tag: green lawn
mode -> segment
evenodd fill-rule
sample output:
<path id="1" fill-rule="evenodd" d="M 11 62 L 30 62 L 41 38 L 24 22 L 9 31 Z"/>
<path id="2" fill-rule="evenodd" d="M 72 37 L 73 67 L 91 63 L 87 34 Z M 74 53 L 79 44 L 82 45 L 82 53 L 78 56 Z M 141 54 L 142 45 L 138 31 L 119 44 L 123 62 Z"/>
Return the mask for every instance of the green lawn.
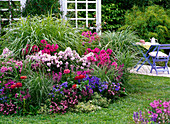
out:
<path id="1" fill-rule="evenodd" d="M 29 116 L 23 117 L 17 116 L 13 117 L 7 116 L 1 116 L 0 119 L 0 123 L 4 123 L 2 124 L 9 123 L 7 124 L 14 123 L 19 123 L 26 124 L 30 123 L 41 124 L 56 124 L 54 123 L 63 124 L 82 124 L 80 123 L 87 124 L 134 124 L 133 120 L 132 115 L 133 117 L 133 112 L 136 111 L 142 110 L 145 108 L 149 107 L 149 103 L 155 100 L 161 99 L 162 101 L 169 100 L 170 100 L 170 78 L 164 77 L 155 77 L 139 75 L 132 75 L 130 80 L 129 83 L 131 85 L 129 88 L 131 92 L 128 96 L 125 97 L 118 100 L 110 105 L 109 108 L 104 108 L 101 110 L 95 112 L 89 113 L 67 113 L 63 115 L 56 114 L 54 115 L 45 115 Z"/>

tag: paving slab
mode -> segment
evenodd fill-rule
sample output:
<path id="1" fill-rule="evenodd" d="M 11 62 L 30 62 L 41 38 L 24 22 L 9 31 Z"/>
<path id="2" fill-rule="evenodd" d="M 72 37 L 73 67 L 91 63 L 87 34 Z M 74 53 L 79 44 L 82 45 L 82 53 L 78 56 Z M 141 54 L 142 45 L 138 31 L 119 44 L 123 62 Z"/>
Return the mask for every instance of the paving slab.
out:
<path id="1" fill-rule="evenodd" d="M 132 68 L 130 71 L 130 73 L 143 74 L 143 75 L 156 76 L 166 77 L 170 77 L 170 73 L 169 75 L 167 71 L 165 72 L 158 72 L 158 75 L 157 75 L 155 70 L 152 70 L 152 74 L 151 72 L 150 74 L 151 66 L 147 65 L 143 65 L 138 71 L 139 72 L 136 71 L 137 69 L 140 65 L 139 64 L 136 68 Z M 170 66 L 169 69 L 170 71 Z"/>

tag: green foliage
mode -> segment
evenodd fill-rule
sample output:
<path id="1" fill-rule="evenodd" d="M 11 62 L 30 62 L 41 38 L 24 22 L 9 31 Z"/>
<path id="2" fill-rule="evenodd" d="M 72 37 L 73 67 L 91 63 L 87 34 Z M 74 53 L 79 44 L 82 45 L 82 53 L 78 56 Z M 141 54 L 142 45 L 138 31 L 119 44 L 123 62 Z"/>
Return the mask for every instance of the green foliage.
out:
<path id="1" fill-rule="evenodd" d="M 111 101 L 111 99 L 108 100 L 107 98 L 100 95 L 99 95 L 96 91 L 92 97 L 91 103 L 94 105 L 95 105 L 106 108 L 110 106 L 109 105 Z"/>
<path id="2" fill-rule="evenodd" d="M 156 6 L 150 6 L 141 11 L 138 7 L 134 6 L 132 9 L 132 11 L 128 11 L 125 16 L 125 25 L 119 29 L 119 30 L 127 28 L 128 26 L 132 26 L 131 30 L 136 31 L 139 37 L 146 40 L 146 41 L 150 41 L 149 39 L 153 37 L 154 37 L 159 40 L 157 41 L 162 44 L 169 43 L 170 43 L 170 35 L 169 31 L 170 25 L 170 19 L 165 10 L 161 7 L 154 5 Z"/>
<path id="3" fill-rule="evenodd" d="M 51 13 L 53 13 L 57 15 L 58 16 L 59 16 L 60 10 L 59 8 L 60 4 L 59 6 L 59 1 L 57 0 L 47 0 L 49 1 L 45 0 L 27 0 L 25 7 L 23 11 L 23 16 L 34 15 L 47 15 L 49 13 L 53 14 Z"/>
<path id="4" fill-rule="evenodd" d="M 102 108 L 96 105 L 93 105 L 89 100 L 87 103 L 81 102 L 77 105 L 75 107 L 72 111 L 79 112 L 88 113 L 89 112 L 93 112 Z"/>
<path id="5" fill-rule="evenodd" d="M 46 17 L 44 16 L 42 17 L 36 16 L 32 18 L 30 17 L 25 18 L 27 19 L 22 19 L 16 23 L 13 24 L 11 30 L 9 30 L 3 37 L 2 35 L 0 43 L 2 45 L 1 47 L 3 48 L 7 47 L 14 51 L 14 52 L 16 56 L 20 55 L 22 48 L 26 48 L 26 44 L 30 44 L 30 46 L 36 45 L 39 46 L 41 40 L 44 39 L 48 41 L 48 43 L 58 44 L 61 47 L 58 49 L 63 50 L 67 48 L 65 47 L 71 47 L 72 49 L 76 49 L 78 53 L 80 53 L 84 52 L 84 49 L 81 43 L 81 36 L 78 30 L 72 28 L 72 27 L 67 21 L 53 17 L 51 16 L 53 15 L 50 15 Z"/>
<path id="6" fill-rule="evenodd" d="M 108 30 L 112 31 L 118 29 L 120 27 L 121 27 L 122 24 L 124 19 L 124 16 L 122 16 L 125 12 L 125 10 L 120 8 L 118 4 L 110 3 L 106 3 L 108 4 L 102 4 L 102 9 L 101 7 L 102 11 L 102 30 Z"/>

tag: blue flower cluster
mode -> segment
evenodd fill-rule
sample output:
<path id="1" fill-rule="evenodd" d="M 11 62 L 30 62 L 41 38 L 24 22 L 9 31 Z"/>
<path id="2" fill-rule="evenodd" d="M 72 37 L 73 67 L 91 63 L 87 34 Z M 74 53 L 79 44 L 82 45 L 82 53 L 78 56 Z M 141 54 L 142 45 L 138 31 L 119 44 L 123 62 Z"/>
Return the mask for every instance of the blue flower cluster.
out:
<path id="1" fill-rule="evenodd" d="M 121 90 L 120 89 L 120 84 L 119 83 L 115 84 L 114 82 L 110 83 L 106 82 L 107 81 L 102 82 L 99 80 L 101 79 L 95 76 L 90 77 L 87 75 L 85 76 L 87 77 L 82 80 L 85 81 L 89 81 L 89 86 L 87 86 L 91 89 L 98 90 L 96 91 L 102 92 L 108 90 L 110 88 L 112 88 L 112 90 L 117 91 Z"/>
<path id="2" fill-rule="evenodd" d="M 7 96 L 4 97 L 0 97 L 0 102 L 1 103 L 7 102 L 6 98 L 7 100 Z M 3 86 L 1 90 L 0 88 L 0 96 L 1 96 L 2 93 L 4 89 L 4 88 Z"/>
<path id="3" fill-rule="evenodd" d="M 53 92 L 48 94 L 53 96 L 51 97 L 54 97 L 54 95 L 57 91 L 58 92 L 63 95 L 64 95 L 63 91 L 60 90 L 64 87 L 65 88 L 69 87 L 68 86 L 68 82 L 65 82 L 60 85 L 57 85 L 53 87 L 52 91 Z"/>

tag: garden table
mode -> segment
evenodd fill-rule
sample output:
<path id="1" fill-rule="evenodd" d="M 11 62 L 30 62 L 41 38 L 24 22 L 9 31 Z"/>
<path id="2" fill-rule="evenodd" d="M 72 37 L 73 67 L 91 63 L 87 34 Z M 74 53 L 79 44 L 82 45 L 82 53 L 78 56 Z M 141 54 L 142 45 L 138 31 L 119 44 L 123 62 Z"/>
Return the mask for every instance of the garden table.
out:
<path id="1" fill-rule="evenodd" d="M 140 66 L 138 67 L 136 71 L 137 71 L 143 66 L 145 62 L 147 62 L 151 65 L 149 66 L 152 66 L 152 64 L 149 59 L 150 55 L 147 54 L 150 52 L 151 52 L 155 51 L 160 44 L 158 43 L 152 43 L 148 42 L 142 43 L 138 42 L 135 44 L 133 45 L 136 46 L 138 50 L 142 53 L 143 56 L 138 62 L 135 66 L 134 68 L 136 68 L 139 63 L 144 59 L 144 60 Z M 144 47 L 147 51 L 145 54 L 144 51 L 139 47 Z"/>

